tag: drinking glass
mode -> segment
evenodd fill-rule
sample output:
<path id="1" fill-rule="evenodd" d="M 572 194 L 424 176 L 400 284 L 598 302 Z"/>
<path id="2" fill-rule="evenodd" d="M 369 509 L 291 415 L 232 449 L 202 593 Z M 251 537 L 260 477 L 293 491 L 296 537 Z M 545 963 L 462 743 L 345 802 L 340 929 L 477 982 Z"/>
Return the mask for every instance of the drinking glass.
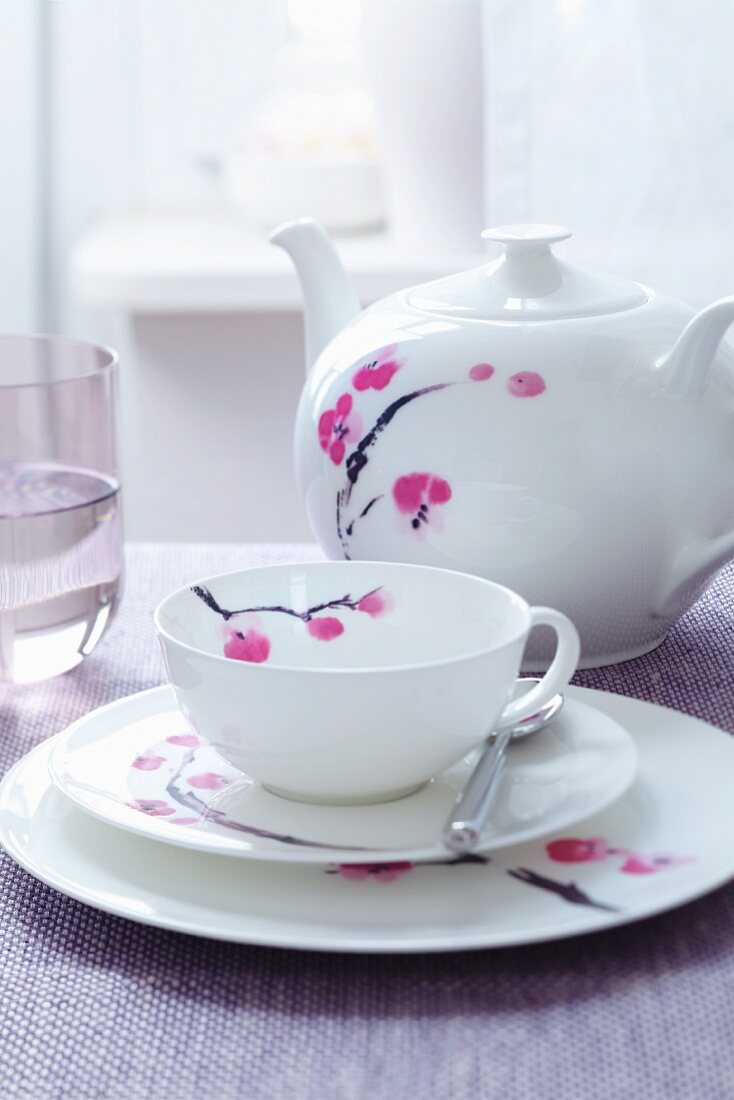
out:
<path id="1" fill-rule="evenodd" d="M 0 681 L 36 682 L 71 669 L 94 649 L 112 618 L 120 594 L 123 571 L 122 522 L 116 460 L 116 416 L 117 354 L 110 349 L 71 339 L 41 336 L 0 335 Z"/>

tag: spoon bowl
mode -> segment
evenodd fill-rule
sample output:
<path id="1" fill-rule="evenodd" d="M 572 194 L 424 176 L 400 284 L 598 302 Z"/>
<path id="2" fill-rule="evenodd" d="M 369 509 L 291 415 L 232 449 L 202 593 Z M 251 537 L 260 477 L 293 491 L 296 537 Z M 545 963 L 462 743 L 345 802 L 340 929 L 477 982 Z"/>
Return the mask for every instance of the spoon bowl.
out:
<path id="1" fill-rule="evenodd" d="M 490 735 L 473 771 L 466 785 L 456 800 L 442 832 L 443 841 L 450 850 L 463 852 L 470 851 L 477 846 L 496 796 L 504 769 L 508 749 L 512 741 L 529 736 L 545 728 L 559 715 L 564 703 L 563 694 L 557 693 L 535 712 L 518 723 L 500 727 Z M 516 680 L 513 692 L 513 701 L 520 699 L 538 685 L 539 679 L 531 677 L 523 677 Z"/>
<path id="2" fill-rule="evenodd" d="M 559 692 L 554 696 L 534 714 L 528 716 L 520 722 L 506 726 L 500 726 L 498 732 L 510 728 L 513 740 L 527 736 L 544 728 L 560 713 L 563 707 L 564 699 L 563 694 Z M 532 677 L 519 677 L 516 681 L 512 696 L 513 701 L 520 699 L 540 682 L 538 678 Z"/>

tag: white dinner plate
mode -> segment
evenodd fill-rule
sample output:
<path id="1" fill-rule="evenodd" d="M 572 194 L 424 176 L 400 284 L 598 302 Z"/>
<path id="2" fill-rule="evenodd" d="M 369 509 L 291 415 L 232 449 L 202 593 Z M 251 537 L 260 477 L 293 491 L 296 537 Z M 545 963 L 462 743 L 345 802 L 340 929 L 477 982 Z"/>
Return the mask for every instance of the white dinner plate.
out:
<path id="1" fill-rule="evenodd" d="M 51 755 L 51 775 L 58 788 L 81 808 L 107 822 L 150 838 L 201 851 L 270 861 L 301 862 L 445 859 L 446 851 L 439 839 L 442 826 L 459 790 L 464 786 L 477 757 L 474 753 L 412 795 L 395 801 L 371 806 L 327 806 L 294 802 L 275 795 L 225 762 L 213 749 L 199 741 L 176 706 L 171 688 L 162 687 L 134 695 L 90 713 L 61 734 Z M 575 699 L 569 700 L 560 716 L 546 729 L 513 745 L 490 821 L 478 849 L 494 850 L 568 828 L 611 804 L 630 786 L 637 768 L 637 752 L 631 736 L 612 718 Z"/>
<path id="2" fill-rule="evenodd" d="M 444 864 L 397 862 L 299 866 L 234 860 L 160 845 L 97 821 L 81 812 L 52 785 L 47 766 L 54 742 L 42 744 L 11 770 L 0 788 L 0 842 L 16 862 L 49 886 L 100 909 L 144 923 L 208 937 L 253 944 L 351 952 L 417 952 L 505 946 L 556 939 L 619 925 L 669 909 L 708 892 L 734 876 L 734 739 L 714 728 L 680 714 L 621 697 L 573 688 L 570 697 L 594 706 L 631 729 L 639 751 L 639 773 L 627 794 L 610 808 L 570 831 L 466 861 L 450 858 Z"/>

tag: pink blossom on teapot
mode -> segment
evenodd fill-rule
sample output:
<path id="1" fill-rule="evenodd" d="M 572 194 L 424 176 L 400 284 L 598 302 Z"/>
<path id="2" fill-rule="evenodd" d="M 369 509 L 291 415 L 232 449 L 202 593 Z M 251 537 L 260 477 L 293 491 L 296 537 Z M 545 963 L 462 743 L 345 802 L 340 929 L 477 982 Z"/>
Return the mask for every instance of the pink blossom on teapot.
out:
<path id="1" fill-rule="evenodd" d="M 471 367 L 469 371 L 469 376 L 472 381 L 485 381 L 491 378 L 494 374 L 494 367 L 488 363 L 478 363 Z"/>
<path id="2" fill-rule="evenodd" d="M 428 473 L 415 472 L 398 478 L 395 482 L 392 491 L 394 501 L 400 513 L 408 518 L 411 529 L 417 532 L 433 521 L 436 506 L 443 505 L 451 499 L 452 493 L 451 486 L 445 479 Z"/>
<path id="3" fill-rule="evenodd" d="M 362 419 L 360 415 L 353 407 L 353 398 L 347 393 L 340 396 L 335 407 L 322 413 L 318 423 L 318 432 L 321 449 L 329 454 L 331 461 L 338 466 L 343 460 L 346 449 L 346 442 L 354 442 L 359 440 L 362 430 Z"/>
<path id="4" fill-rule="evenodd" d="M 517 397 L 534 397 L 540 395 L 545 391 L 546 387 L 545 381 L 539 373 L 532 371 L 522 371 L 510 377 L 507 383 L 507 388 L 510 394 Z"/>
<path id="5" fill-rule="evenodd" d="M 354 374 L 352 381 L 355 390 L 362 392 L 371 389 L 378 391 L 385 389 L 404 362 L 396 358 L 397 344 L 392 344 L 381 349 L 367 362 L 363 363 Z"/>

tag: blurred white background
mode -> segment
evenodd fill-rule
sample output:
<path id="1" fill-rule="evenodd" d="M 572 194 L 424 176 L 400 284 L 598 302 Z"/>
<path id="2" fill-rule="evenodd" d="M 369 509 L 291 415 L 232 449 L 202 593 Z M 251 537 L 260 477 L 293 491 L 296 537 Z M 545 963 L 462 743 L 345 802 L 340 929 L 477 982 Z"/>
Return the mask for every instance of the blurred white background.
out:
<path id="1" fill-rule="evenodd" d="M 298 289 L 285 257 L 266 244 L 268 226 L 283 217 L 317 213 L 338 229 L 340 248 L 365 302 L 408 284 L 482 261 L 478 234 L 483 225 L 532 220 L 568 224 L 576 234 L 562 254 L 575 261 L 639 279 L 698 305 L 734 291 L 734 4 L 722 0 L 417 0 L 362 0 L 311 0 L 5 0 L 0 52 L 0 138 L 3 150 L 0 271 L 0 324 L 5 330 L 58 332 L 109 342 L 121 351 L 123 484 L 129 538 L 201 540 L 300 539 L 309 537 L 291 469 L 291 428 L 304 371 Z"/>

